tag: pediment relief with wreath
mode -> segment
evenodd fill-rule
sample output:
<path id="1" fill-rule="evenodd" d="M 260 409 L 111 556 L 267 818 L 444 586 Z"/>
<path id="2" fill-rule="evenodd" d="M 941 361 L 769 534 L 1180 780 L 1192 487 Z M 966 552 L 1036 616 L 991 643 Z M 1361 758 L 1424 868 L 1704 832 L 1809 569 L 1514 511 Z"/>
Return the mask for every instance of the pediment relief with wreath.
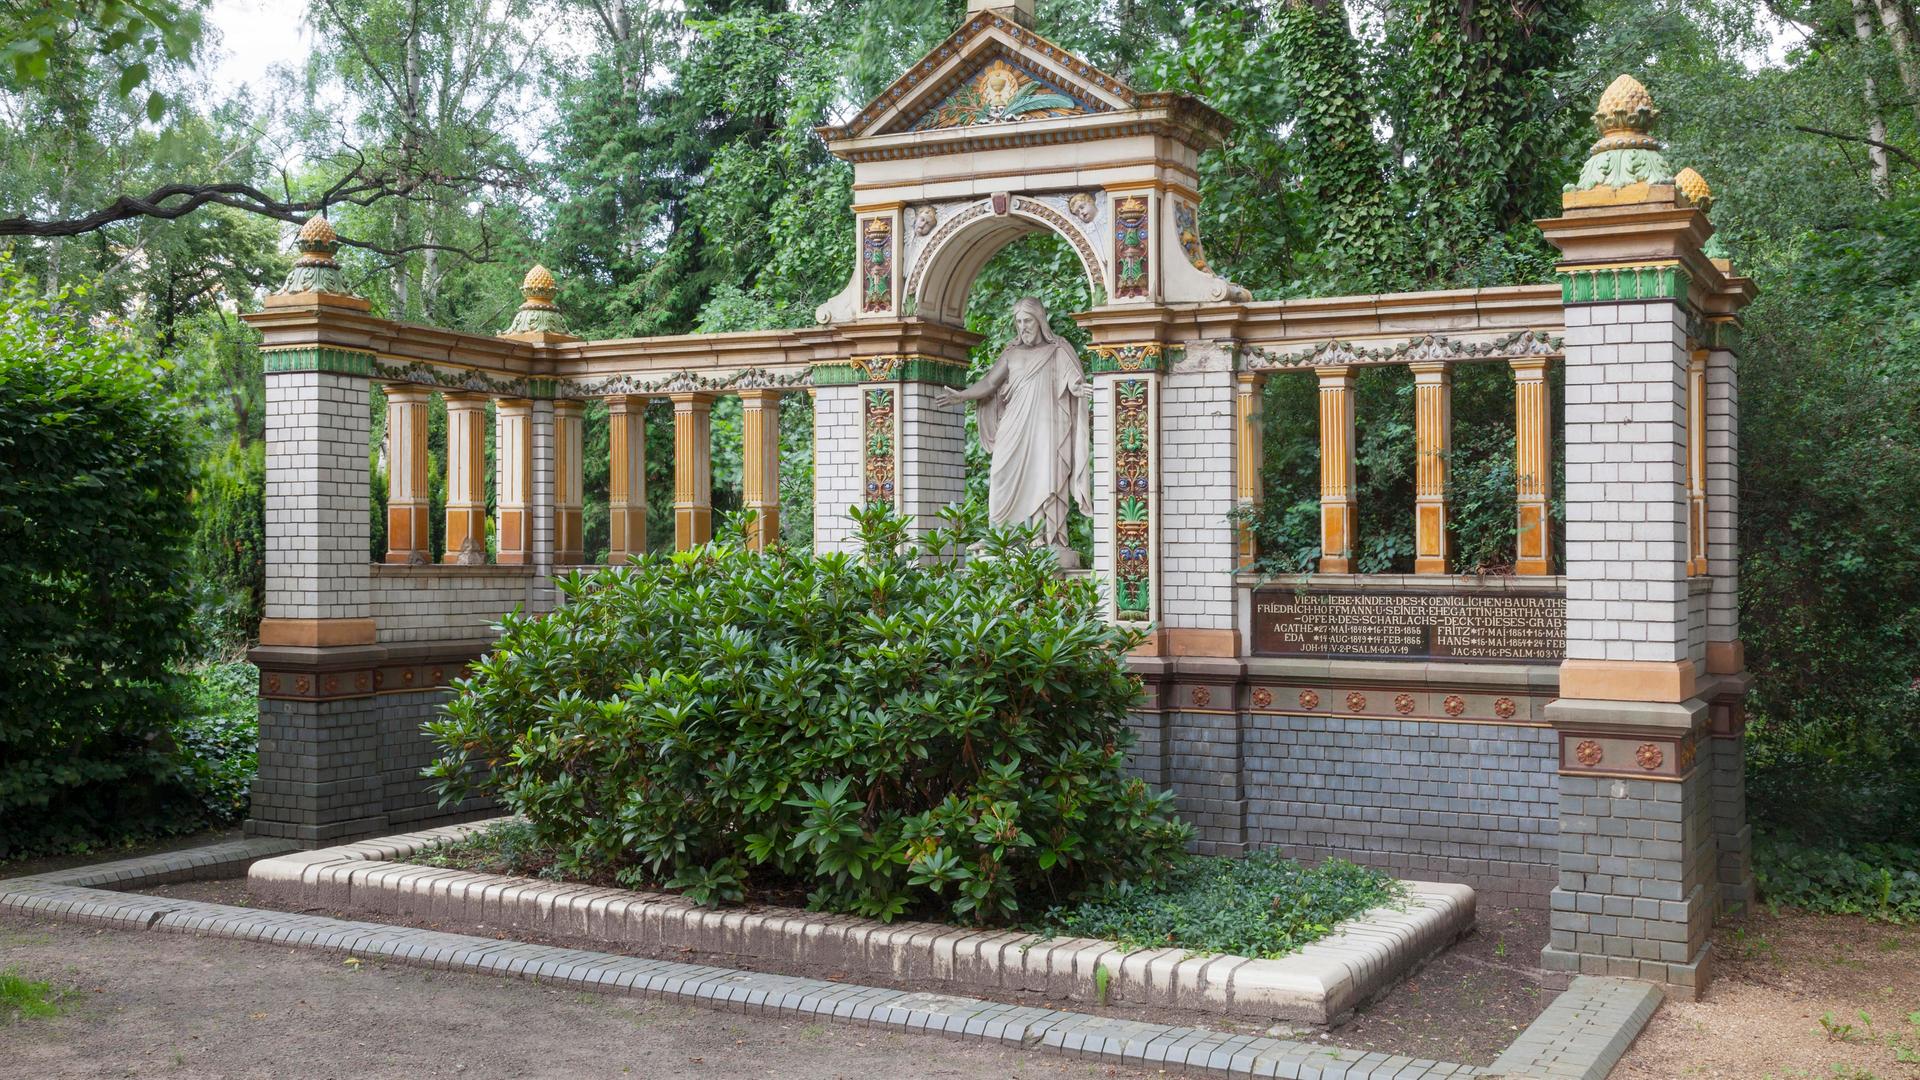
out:
<path id="1" fill-rule="evenodd" d="M 985 126 L 1134 109 L 1142 96 L 1121 80 L 1098 69 L 1076 55 L 1001 15 L 982 11 L 911 67 L 845 125 L 820 130 L 829 141 L 905 132 Z"/>

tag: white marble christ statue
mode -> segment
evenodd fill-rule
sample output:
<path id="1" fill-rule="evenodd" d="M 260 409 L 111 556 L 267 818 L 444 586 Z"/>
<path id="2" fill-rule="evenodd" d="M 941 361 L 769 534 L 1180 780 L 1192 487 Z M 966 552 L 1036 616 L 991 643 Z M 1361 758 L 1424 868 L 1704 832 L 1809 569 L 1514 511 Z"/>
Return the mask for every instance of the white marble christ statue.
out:
<path id="1" fill-rule="evenodd" d="M 1043 540 L 1061 554 L 1064 565 L 1073 563 L 1066 527 L 1069 497 L 1090 515 L 1092 508 L 1089 457 L 1091 421 L 1090 388 L 1074 348 L 1051 331 L 1043 303 L 1029 296 L 1014 304 L 1015 337 L 980 380 L 963 391 L 947 391 L 936 400 L 943 404 L 975 401 L 981 442 L 991 455 L 989 518 L 994 525 L 1039 524 Z"/>

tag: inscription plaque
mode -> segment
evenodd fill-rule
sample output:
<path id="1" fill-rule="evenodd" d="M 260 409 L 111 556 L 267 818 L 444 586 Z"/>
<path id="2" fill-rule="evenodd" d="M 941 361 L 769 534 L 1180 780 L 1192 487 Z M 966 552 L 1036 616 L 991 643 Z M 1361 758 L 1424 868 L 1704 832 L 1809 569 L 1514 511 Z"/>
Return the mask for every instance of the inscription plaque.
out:
<path id="1" fill-rule="evenodd" d="M 1564 657 L 1566 600 L 1561 592 L 1455 589 L 1441 591 L 1324 589 L 1296 586 L 1255 588 L 1252 600 L 1254 654 L 1355 659 L 1441 659 L 1490 662 L 1557 663 Z"/>

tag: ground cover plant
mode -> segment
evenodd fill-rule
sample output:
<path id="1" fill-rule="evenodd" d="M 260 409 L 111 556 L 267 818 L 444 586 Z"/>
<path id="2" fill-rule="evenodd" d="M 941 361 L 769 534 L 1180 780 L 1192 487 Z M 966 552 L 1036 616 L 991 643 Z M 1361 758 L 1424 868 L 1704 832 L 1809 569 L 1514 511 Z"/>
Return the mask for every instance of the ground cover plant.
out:
<path id="1" fill-rule="evenodd" d="M 10 967 L 0 972 L 0 1025 L 10 1024 L 25 1018 L 44 1018 L 59 1013 L 59 996 L 47 982 L 26 979 L 17 968 Z"/>
<path id="2" fill-rule="evenodd" d="M 1337 923 L 1405 897 L 1404 887 L 1389 876 L 1342 859 L 1330 859 L 1310 868 L 1267 849 L 1236 858 L 1185 856 L 1168 873 L 1149 883 L 1120 882 L 1095 891 L 1077 902 L 1050 909 L 1035 927 L 1046 934 L 1112 940 L 1126 948 L 1177 947 L 1195 951 L 1276 959 L 1328 934 Z"/>
<path id="3" fill-rule="evenodd" d="M 950 509 L 944 526 L 909 544 L 901 515 L 882 507 L 853 510 L 863 554 L 749 553 L 737 538 L 562 581 L 566 605 L 543 618 L 507 617 L 502 638 L 428 730 L 445 752 L 426 772 L 449 802 L 480 788 L 524 816 L 567 873 L 611 872 L 622 884 L 665 884 L 705 903 L 790 891 L 813 908 L 891 919 L 908 912 L 973 923 L 1004 922 L 1068 901 L 1089 887 L 1164 873 L 1192 833 L 1171 814 L 1171 797 L 1125 775 L 1126 712 L 1141 691 L 1124 658 L 1140 631 L 1109 623 L 1092 581 L 1062 578 L 1052 553 L 1032 545 L 1030 531 L 983 530 L 980 509 Z"/>

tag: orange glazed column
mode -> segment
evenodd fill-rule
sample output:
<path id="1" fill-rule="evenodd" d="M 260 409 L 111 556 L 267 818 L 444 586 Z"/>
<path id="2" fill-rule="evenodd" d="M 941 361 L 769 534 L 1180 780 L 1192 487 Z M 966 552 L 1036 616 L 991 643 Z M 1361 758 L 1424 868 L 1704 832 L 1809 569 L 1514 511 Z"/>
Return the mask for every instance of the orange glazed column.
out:
<path id="1" fill-rule="evenodd" d="M 484 433 L 486 398 L 480 394 L 448 393 L 445 397 L 448 417 L 447 480 L 447 503 L 445 513 L 446 548 L 443 561 L 450 564 L 477 565 L 485 563 L 485 444 Z"/>
<path id="2" fill-rule="evenodd" d="M 1354 375 L 1348 366 L 1318 368 L 1322 541 L 1321 573 L 1351 573 L 1356 536 L 1353 497 L 1356 485 Z"/>
<path id="3" fill-rule="evenodd" d="M 531 561 L 532 544 L 533 442 L 533 402 L 525 399 L 503 399 L 496 403 L 496 561 L 502 565 L 528 565 Z"/>
<path id="4" fill-rule="evenodd" d="M 1444 574 L 1448 567 L 1448 496 L 1450 441 L 1450 368 L 1444 363 L 1422 363 L 1410 365 L 1415 378 L 1416 446 L 1416 574 Z"/>
<path id="5" fill-rule="evenodd" d="M 706 543 L 711 539 L 712 517 L 711 494 L 711 394 L 677 393 L 670 396 L 674 406 L 675 432 L 675 549 L 684 551 Z"/>
<path id="6" fill-rule="evenodd" d="M 395 384 L 384 387 L 387 404 L 388 508 L 387 514 L 388 548 L 384 561 L 395 564 L 423 563 L 429 561 L 429 469 L 427 442 L 430 392 L 423 387 Z"/>
<path id="7" fill-rule="evenodd" d="M 779 513 L 780 396 L 778 390 L 744 390 L 741 395 L 743 410 L 743 503 L 754 515 L 747 540 L 749 548 L 763 550 L 777 542 L 780 534 Z"/>
<path id="8" fill-rule="evenodd" d="M 608 399 L 610 461 L 609 484 L 610 540 L 609 564 L 622 564 L 646 551 L 645 420 L 647 397 L 636 395 L 622 395 Z"/>
<path id="9" fill-rule="evenodd" d="M 1516 425 L 1517 574 L 1533 576 L 1550 574 L 1552 537 L 1548 512 L 1548 494 L 1552 475 L 1550 415 L 1546 357 L 1531 357 L 1509 361 L 1515 377 Z"/>
<path id="10" fill-rule="evenodd" d="M 575 566 L 584 562 L 582 453 L 583 449 L 583 404 L 576 400 L 555 400 L 553 404 L 553 435 L 554 564 L 560 566 Z"/>

